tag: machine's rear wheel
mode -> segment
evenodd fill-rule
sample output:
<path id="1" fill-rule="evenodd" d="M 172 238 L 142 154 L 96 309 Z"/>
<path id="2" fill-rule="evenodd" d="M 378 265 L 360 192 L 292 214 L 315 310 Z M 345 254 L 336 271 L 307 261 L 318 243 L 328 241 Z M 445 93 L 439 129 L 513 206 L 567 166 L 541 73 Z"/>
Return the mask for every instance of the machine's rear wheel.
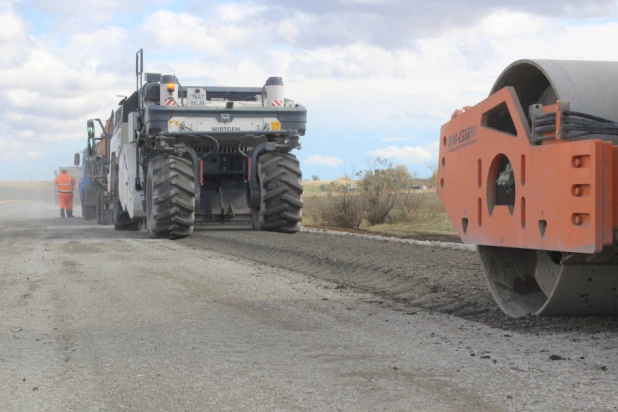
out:
<path id="1" fill-rule="evenodd" d="M 113 224 L 113 217 L 110 210 L 106 208 L 105 199 L 105 192 L 100 191 L 97 195 L 97 206 L 96 213 L 97 223 L 101 225 L 109 225 Z"/>
<path id="2" fill-rule="evenodd" d="M 303 191 L 302 180 L 302 174 L 298 160 L 293 154 L 273 152 L 264 154 L 258 158 L 258 178 L 261 188 L 261 200 L 260 209 L 253 211 L 252 216 L 254 229 L 274 231 L 285 233 L 295 233 L 299 231 L 302 218 L 303 201 L 302 196 Z"/>
<path id="3" fill-rule="evenodd" d="M 87 206 L 83 204 L 82 204 L 81 208 L 83 220 L 93 220 L 95 219 L 97 215 L 97 211 L 96 206 Z"/>
<path id="4" fill-rule="evenodd" d="M 479 245 L 478 249 L 488 286 L 495 300 L 503 311 L 514 318 L 529 315 L 567 316 L 608 315 L 618 313 L 618 264 L 559 264 L 559 257 L 548 252 L 531 250 Z"/>
<path id="5" fill-rule="evenodd" d="M 100 190 L 97 194 L 97 202 L 96 215 L 97 223 L 101 225 L 107 224 L 104 222 L 104 197 L 105 193 L 101 191 Z"/>
<path id="6" fill-rule="evenodd" d="M 102 224 L 102 194 L 104 193 L 98 191 L 97 196 L 96 216 L 97 225 L 98 224 Z"/>
<path id="7" fill-rule="evenodd" d="M 149 161 L 146 189 L 146 231 L 151 238 L 165 238 L 178 239 L 192 235 L 195 222 L 196 196 L 194 170 L 192 164 L 189 160 L 175 155 L 163 154 Z"/>

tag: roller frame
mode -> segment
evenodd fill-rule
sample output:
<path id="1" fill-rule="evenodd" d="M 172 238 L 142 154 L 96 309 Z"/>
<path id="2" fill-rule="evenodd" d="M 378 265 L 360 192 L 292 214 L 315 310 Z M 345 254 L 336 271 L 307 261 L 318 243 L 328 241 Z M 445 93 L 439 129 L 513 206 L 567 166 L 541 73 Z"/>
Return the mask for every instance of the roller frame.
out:
<path id="1" fill-rule="evenodd" d="M 464 242 L 483 245 L 590 254 L 602 252 L 605 246 L 613 246 L 616 227 L 615 205 L 618 204 L 615 176 L 618 167 L 614 162 L 614 157 L 618 158 L 618 146 L 599 140 L 570 141 L 563 139 L 544 140 L 542 145 L 533 145 L 529 139 L 530 129 L 514 88 L 505 87 L 475 106 L 454 113 L 451 121 L 442 127 L 438 176 L 438 195 Z M 491 174 L 497 157 L 502 154 L 508 158 L 512 166 L 516 184 L 515 202 L 512 207 L 494 204 L 494 178 Z M 502 104 L 506 104 L 516 129 L 516 136 L 486 126 L 487 112 Z M 553 110 L 561 111 L 560 105 L 552 105 Z"/>
<path id="2" fill-rule="evenodd" d="M 455 111 L 450 121 L 441 128 L 437 193 L 464 243 L 476 244 L 489 289 L 500 308 L 509 316 L 546 315 L 553 316 L 618 315 L 618 260 L 616 242 L 618 230 L 618 167 L 618 138 L 614 135 L 596 134 L 575 139 L 568 118 L 575 110 L 617 122 L 618 113 L 611 109 L 618 107 L 618 64 L 609 62 L 537 61 L 522 60 L 508 67 L 495 84 L 490 96 L 475 106 Z M 515 186 L 511 201 L 499 201 L 497 180 Z M 504 169 L 503 156 L 508 157 L 512 171 L 500 177 L 498 171 Z M 555 118 L 555 127 L 538 127 L 541 118 Z M 512 123 L 507 128 L 505 119 L 510 117 Z M 522 107 L 522 98 L 529 107 Z"/>

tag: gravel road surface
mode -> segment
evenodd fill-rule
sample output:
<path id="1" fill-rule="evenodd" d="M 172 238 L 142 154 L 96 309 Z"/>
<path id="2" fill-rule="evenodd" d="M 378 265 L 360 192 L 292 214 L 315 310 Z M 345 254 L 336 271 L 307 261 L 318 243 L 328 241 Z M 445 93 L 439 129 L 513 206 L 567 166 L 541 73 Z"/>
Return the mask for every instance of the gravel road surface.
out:
<path id="1" fill-rule="evenodd" d="M 139 232 L 115 232 L 113 228 L 93 225 L 80 219 L 59 219 L 54 206 L 34 202 L 0 204 L 0 411 L 549 411 L 618 411 L 618 332 L 613 319 L 532 321 L 510 323 L 497 313 L 485 289 L 475 254 L 467 250 L 317 233 L 303 233 L 292 236 L 238 231 L 204 231 L 185 241 L 149 240 Z"/>
<path id="2" fill-rule="evenodd" d="M 528 333 L 565 332 L 573 331 L 591 333 L 607 332 L 618 333 L 618 317 L 549 318 L 529 317 L 515 320 L 506 316 L 495 303 L 487 287 L 478 256 L 473 245 L 438 242 L 434 243 L 410 240 L 397 241 L 378 237 L 351 235 L 344 233 L 326 233 L 313 230 L 290 237 L 272 233 L 248 231 L 210 230 L 197 232 L 195 236 L 180 242 L 195 247 L 222 252 L 334 282 L 339 285 L 378 294 L 390 301 L 395 301 L 411 307 L 450 314 L 501 329 Z"/>

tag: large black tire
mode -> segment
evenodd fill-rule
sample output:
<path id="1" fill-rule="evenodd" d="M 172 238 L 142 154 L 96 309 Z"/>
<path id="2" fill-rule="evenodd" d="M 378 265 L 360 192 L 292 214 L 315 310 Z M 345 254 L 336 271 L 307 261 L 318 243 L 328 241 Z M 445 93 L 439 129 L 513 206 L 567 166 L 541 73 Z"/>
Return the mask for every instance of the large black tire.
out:
<path id="1" fill-rule="evenodd" d="M 93 220 L 96 218 L 96 214 L 97 210 L 96 211 L 96 206 L 87 206 L 82 203 L 81 208 L 83 220 Z"/>
<path id="2" fill-rule="evenodd" d="M 100 191 L 97 195 L 97 202 L 96 215 L 97 223 L 101 225 L 109 225 L 113 224 L 113 217 L 111 213 L 107 209 L 105 203 L 105 192 Z"/>
<path id="3" fill-rule="evenodd" d="M 102 216 L 103 192 L 98 192 L 97 195 L 97 199 L 96 216 L 96 220 L 98 224 L 102 224 Z"/>
<path id="4" fill-rule="evenodd" d="M 119 195 L 119 190 L 118 171 L 115 157 L 113 154 L 112 163 L 112 181 L 114 182 L 113 191 L 113 214 L 112 220 L 115 230 L 123 231 L 126 230 L 139 230 L 139 223 L 132 222 L 129 213 L 124 210 L 120 202 Z"/>
<path id="5" fill-rule="evenodd" d="M 260 209 L 253 212 L 253 229 L 288 233 L 295 233 L 299 231 L 302 218 L 303 199 L 302 173 L 298 159 L 294 155 L 287 153 L 272 152 L 261 155 L 258 159 L 258 180 L 260 184 L 261 198 Z"/>
<path id="6" fill-rule="evenodd" d="M 193 232 L 195 221 L 196 202 L 195 175 L 192 163 L 186 159 L 172 154 L 163 154 L 149 160 L 146 188 L 146 231 L 151 238 L 163 238 L 178 239 L 190 236 Z"/>

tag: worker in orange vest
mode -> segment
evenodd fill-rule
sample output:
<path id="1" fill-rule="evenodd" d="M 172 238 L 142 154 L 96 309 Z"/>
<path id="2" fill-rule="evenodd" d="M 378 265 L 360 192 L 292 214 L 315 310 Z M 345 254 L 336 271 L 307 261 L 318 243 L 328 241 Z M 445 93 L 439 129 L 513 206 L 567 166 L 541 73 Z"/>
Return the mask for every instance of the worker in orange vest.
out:
<path id="1" fill-rule="evenodd" d="M 68 174 L 67 169 L 62 169 L 61 174 L 56 177 L 55 181 L 55 185 L 57 189 L 60 208 L 61 218 L 65 218 L 65 210 L 66 208 L 67 217 L 72 218 L 73 216 L 73 197 L 74 187 L 76 183 L 75 178 Z"/>

